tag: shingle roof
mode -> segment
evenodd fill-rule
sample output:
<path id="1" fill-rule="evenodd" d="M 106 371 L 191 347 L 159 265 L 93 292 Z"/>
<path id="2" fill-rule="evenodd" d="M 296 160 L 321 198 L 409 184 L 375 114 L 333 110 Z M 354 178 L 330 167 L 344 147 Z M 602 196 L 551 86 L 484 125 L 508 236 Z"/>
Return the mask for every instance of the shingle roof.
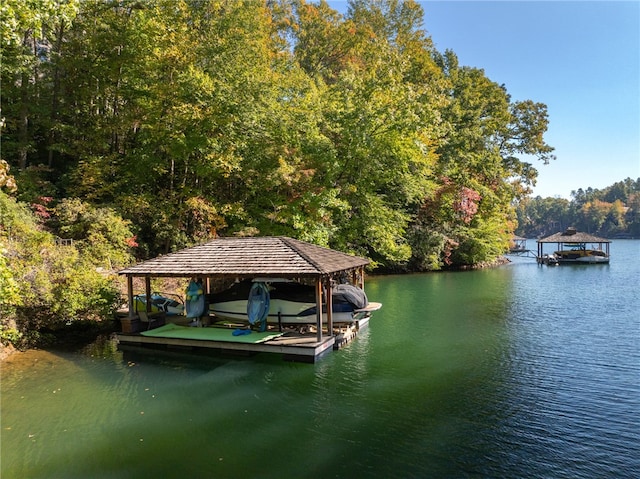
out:
<path id="1" fill-rule="evenodd" d="M 119 271 L 120 275 L 139 276 L 174 277 L 219 276 L 266 276 L 285 277 L 318 276 L 354 269 L 368 264 L 369 260 L 286 237 L 250 237 L 246 238 L 218 238 L 204 244 L 184 249 L 180 251 L 151 259 Z"/>
<path id="2" fill-rule="evenodd" d="M 611 241 L 607 239 L 598 237 L 585 233 L 578 232 L 574 229 L 570 228 L 563 232 L 559 232 L 537 241 L 539 243 L 610 243 Z"/>

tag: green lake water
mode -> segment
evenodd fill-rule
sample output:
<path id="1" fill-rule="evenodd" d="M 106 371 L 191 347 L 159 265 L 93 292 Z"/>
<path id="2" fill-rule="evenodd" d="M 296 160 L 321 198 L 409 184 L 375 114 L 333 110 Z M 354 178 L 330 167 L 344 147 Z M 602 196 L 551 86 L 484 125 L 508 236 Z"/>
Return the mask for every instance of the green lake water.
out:
<path id="1" fill-rule="evenodd" d="M 122 350 L 105 337 L 80 352 L 32 351 L 12 357 L 1 368 L 1 479 L 72 478 L 468 478 L 632 478 L 640 473 L 640 241 L 622 240 L 611 243 L 611 265 L 541 267 L 531 259 L 515 258 L 511 264 L 490 270 L 367 278 L 368 299 L 384 303 L 365 330 L 343 350 L 330 353 L 315 364 L 288 363 L 279 356 L 262 355 L 246 358 L 149 350 Z"/>

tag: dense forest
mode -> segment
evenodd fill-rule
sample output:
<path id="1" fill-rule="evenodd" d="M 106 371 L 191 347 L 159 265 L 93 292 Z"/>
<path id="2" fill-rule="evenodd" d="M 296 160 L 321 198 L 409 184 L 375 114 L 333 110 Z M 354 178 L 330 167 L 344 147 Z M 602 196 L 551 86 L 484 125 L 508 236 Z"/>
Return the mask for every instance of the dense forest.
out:
<path id="1" fill-rule="evenodd" d="M 529 238 L 543 237 L 564 230 L 571 225 L 580 231 L 608 238 L 640 238 L 640 177 L 635 180 L 628 178 L 601 190 L 592 188 L 580 189 L 571 193 L 571 200 L 560 198 L 543 198 L 539 197 L 522 199 L 519 203 L 517 209 L 518 226 L 516 233 L 521 236 Z"/>
<path id="2" fill-rule="evenodd" d="M 529 100 L 513 102 L 505 87 L 487 78 L 483 70 L 460 65 L 454 52 L 436 50 L 424 26 L 425 11 L 413 0 L 351 0 L 344 16 L 322 2 L 299 0 L 108 0 L 89 2 L 74 0 L 4 0 L 1 11 L 2 163 L 0 167 L 0 314 L 18 319 L 18 332 L 36 310 L 44 322 L 88 314 L 86 295 L 99 305 L 116 301 L 107 282 L 109 273 L 136 259 L 143 259 L 224 235 L 285 235 L 370 258 L 375 269 L 390 271 L 426 271 L 495 261 L 507 248 L 517 224 L 515 205 L 529 194 L 538 172 L 525 158 L 544 164 L 554 159 L 553 149 L 543 141 L 548 122 L 546 105 Z M 75 268 L 83 273 L 76 276 L 67 274 Z"/>

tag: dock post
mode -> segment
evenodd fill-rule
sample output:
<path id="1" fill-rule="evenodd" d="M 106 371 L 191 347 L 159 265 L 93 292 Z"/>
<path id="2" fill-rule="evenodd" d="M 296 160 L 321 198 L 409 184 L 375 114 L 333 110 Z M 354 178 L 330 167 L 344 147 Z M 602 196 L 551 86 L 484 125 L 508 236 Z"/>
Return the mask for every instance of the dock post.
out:
<path id="1" fill-rule="evenodd" d="M 129 320 L 132 321 L 135 315 L 134 312 L 135 307 L 134 303 L 133 288 L 133 277 L 127 274 L 127 285 L 128 303 L 129 307 L 128 310 Z"/>
<path id="2" fill-rule="evenodd" d="M 315 293 L 316 297 L 316 313 L 317 337 L 317 341 L 319 344 L 322 340 L 322 318 L 323 314 L 322 305 L 322 284 L 320 279 L 316 279 L 316 289 Z"/>
<path id="3" fill-rule="evenodd" d="M 333 308 L 332 301 L 332 282 L 330 278 L 327 278 L 325 285 L 326 302 L 327 316 L 327 327 L 329 336 L 333 336 L 333 323 L 332 312 Z"/>
<path id="4" fill-rule="evenodd" d="M 145 276 L 145 287 L 146 301 L 146 305 L 145 309 L 147 313 L 151 313 L 151 279 L 149 275 Z"/>

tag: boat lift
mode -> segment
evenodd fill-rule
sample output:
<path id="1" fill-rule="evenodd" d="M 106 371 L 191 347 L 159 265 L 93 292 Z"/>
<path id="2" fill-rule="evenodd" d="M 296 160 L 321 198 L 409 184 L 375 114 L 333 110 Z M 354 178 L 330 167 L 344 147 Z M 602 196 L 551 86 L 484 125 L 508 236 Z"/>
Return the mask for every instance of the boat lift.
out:
<path id="1" fill-rule="evenodd" d="M 557 265 L 558 261 L 554 255 L 545 254 L 541 256 L 538 256 L 535 251 L 527 249 L 522 249 L 514 250 L 512 249 L 505 255 L 510 256 L 526 257 L 535 258 L 537 263 L 541 265 L 543 264 L 550 265 Z"/>

